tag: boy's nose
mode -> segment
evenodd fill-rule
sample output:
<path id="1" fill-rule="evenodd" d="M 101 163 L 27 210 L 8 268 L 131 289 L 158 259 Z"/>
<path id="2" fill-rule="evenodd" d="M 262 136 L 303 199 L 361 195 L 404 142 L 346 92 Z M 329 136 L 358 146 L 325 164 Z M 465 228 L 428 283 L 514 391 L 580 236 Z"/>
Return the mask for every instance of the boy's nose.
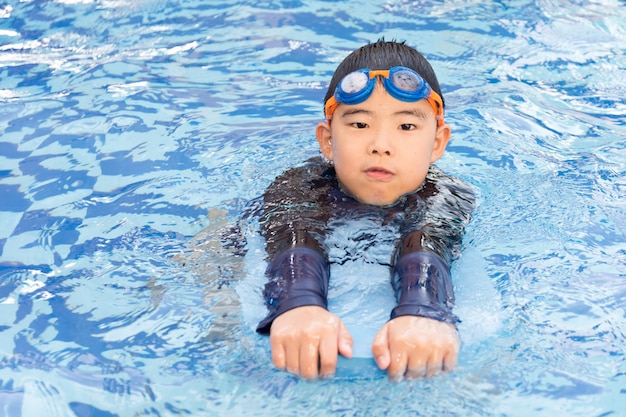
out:
<path id="1" fill-rule="evenodd" d="M 377 135 L 373 140 L 368 149 L 369 153 L 377 155 L 385 155 L 390 156 L 393 150 L 390 142 L 385 135 Z"/>
<path id="2" fill-rule="evenodd" d="M 392 153 L 388 150 L 382 150 L 381 148 L 380 152 L 377 148 L 372 148 L 371 153 L 373 154 L 377 154 L 390 156 L 391 154 Z"/>

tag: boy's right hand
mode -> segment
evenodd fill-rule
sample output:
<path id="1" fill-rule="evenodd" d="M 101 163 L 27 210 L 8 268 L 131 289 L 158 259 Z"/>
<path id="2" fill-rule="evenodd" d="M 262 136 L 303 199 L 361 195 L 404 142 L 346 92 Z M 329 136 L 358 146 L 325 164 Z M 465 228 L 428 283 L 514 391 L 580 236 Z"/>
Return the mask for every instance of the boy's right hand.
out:
<path id="1" fill-rule="evenodd" d="M 270 336 L 273 363 L 278 368 L 308 379 L 334 375 L 338 357 L 339 353 L 349 359 L 352 355 L 353 339 L 342 322 L 337 316 L 318 306 L 303 306 L 288 311 L 277 317 L 271 325 Z"/>

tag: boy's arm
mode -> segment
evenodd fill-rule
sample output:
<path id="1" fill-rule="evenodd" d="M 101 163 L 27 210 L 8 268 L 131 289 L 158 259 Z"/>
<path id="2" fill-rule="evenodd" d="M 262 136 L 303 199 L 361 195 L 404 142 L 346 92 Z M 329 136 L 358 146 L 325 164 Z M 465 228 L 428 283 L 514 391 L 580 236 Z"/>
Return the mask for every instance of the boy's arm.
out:
<path id="1" fill-rule="evenodd" d="M 329 268 L 323 239 L 328 216 L 323 199 L 330 185 L 319 181 L 327 168 L 319 158 L 302 167 L 290 169 L 275 179 L 265 192 L 260 220 L 261 226 L 261 233 L 265 239 L 269 262 L 266 274 L 268 281 L 264 290 L 264 296 L 268 310 L 268 316 L 258 325 L 257 332 L 268 334 L 275 318 L 287 311 L 297 307 L 309 305 L 325 308 L 329 276 Z"/>
<path id="2" fill-rule="evenodd" d="M 443 370 L 453 369 L 456 364 L 460 344 L 455 325 L 459 319 L 452 313 L 454 298 L 450 274 L 450 262 L 458 256 L 465 226 L 468 222 L 474 207 L 474 198 L 470 188 L 459 181 L 444 175 L 434 168 L 421 191 L 425 204 L 422 221 L 407 225 L 404 236 L 397 249 L 392 276 L 392 283 L 398 303 L 391 313 L 391 320 L 377 333 L 372 349 L 380 369 L 387 369 L 391 379 L 431 376 Z"/>
<path id="3" fill-rule="evenodd" d="M 407 315 L 424 317 L 455 325 L 458 319 L 452 312 L 454 297 L 449 268 L 442 258 L 433 252 L 423 250 L 409 253 L 400 257 L 394 268 L 392 282 L 398 304 L 391 312 L 391 319 Z"/>
<path id="4" fill-rule="evenodd" d="M 390 379 L 417 378 L 433 376 L 443 371 L 451 370 L 456 366 L 460 342 L 455 326 L 458 319 L 452 312 L 454 300 L 449 267 L 440 256 L 426 249 L 403 254 L 394 267 L 392 282 L 398 303 L 391 313 L 391 318 L 376 335 L 372 348 L 375 360 L 381 369 L 386 370 Z"/>
<path id="5" fill-rule="evenodd" d="M 306 378 L 315 378 L 319 375 L 326 376 L 334 374 L 339 353 L 350 358 L 352 351 L 352 338 L 339 318 L 327 310 L 328 264 L 320 254 L 310 248 L 296 247 L 284 251 L 270 262 L 267 273 L 270 278 L 264 292 L 269 312 L 268 316 L 260 323 L 257 329 L 260 333 L 269 333 L 273 362 L 276 367 Z"/>
<path id="6" fill-rule="evenodd" d="M 265 193 L 263 212 L 261 218 L 261 231 L 266 241 L 266 250 L 270 260 L 266 273 L 268 280 L 264 290 L 268 315 L 257 327 L 259 333 L 269 333 L 272 353 L 272 361 L 276 367 L 306 378 L 329 375 L 335 372 L 338 353 L 351 357 L 352 338 L 339 318 L 326 310 L 329 275 L 329 267 L 323 239 L 329 215 L 327 201 L 329 189 L 337 186 L 334 175 L 328 175 L 328 166 L 319 159 L 301 167 L 290 170 L 275 180 Z"/>
<path id="7" fill-rule="evenodd" d="M 469 221 L 475 204 L 474 194 L 469 186 L 460 180 L 446 175 L 433 165 L 420 194 L 425 204 L 421 219 L 412 223 L 409 215 L 404 233 L 396 252 L 392 276 L 392 285 L 396 294 L 398 304 L 391 313 L 391 318 L 407 315 L 412 315 L 430 318 L 455 325 L 458 320 L 452 313 L 454 297 L 450 274 L 450 263 L 459 256 L 465 227 Z"/>
<path id="8" fill-rule="evenodd" d="M 318 252 L 306 247 L 293 247 L 282 252 L 270 262 L 266 271 L 269 281 L 266 285 L 263 293 L 269 313 L 258 325 L 257 332 L 268 335 L 273 322 L 280 315 L 295 308 L 305 306 L 316 306 L 326 309 L 329 271 L 328 263 Z"/>

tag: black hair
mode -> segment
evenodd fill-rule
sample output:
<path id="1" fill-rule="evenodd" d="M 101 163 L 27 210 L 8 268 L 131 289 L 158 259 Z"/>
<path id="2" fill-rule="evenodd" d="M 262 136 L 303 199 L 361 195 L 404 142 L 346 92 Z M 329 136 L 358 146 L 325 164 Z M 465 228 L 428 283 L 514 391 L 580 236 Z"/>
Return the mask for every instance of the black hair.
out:
<path id="1" fill-rule="evenodd" d="M 382 38 L 376 42 L 363 46 L 349 54 L 339 65 L 335 71 L 332 78 L 324 100 L 324 104 L 333 95 L 338 84 L 346 75 L 362 68 L 368 68 L 372 70 L 383 70 L 388 69 L 394 66 L 404 66 L 412 69 L 422 76 L 435 92 L 441 97 L 445 108 L 445 102 L 435 73 L 432 67 L 426 58 L 418 51 L 402 42 L 393 40 L 387 41 Z"/>

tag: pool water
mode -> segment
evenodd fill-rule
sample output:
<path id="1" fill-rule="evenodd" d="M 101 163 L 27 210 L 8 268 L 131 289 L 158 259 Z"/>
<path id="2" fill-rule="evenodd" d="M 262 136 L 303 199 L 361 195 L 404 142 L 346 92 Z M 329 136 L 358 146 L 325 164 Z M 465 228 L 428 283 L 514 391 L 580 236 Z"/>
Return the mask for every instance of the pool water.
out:
<path id="1" fill-rule="evenodd" d="M 626 3 L 615 0 L 573 1 L 542 0 L 496 1 L 295 1 L 18 0 L 0 3 L 0 416 L 435 416 L 626 416 Z M 382 37 L 405 40 L 429 57 L 442 85 L 454 136 L 438 166 L 470 183 L 478 194 L 478 207 L 466 235 L 464 253 L 453 269 L 463 346 L 456 372 L 428 380 L 391 384 L 369 364 L 347 364 L 337 379 L 308 383 L 272 368 L 266 339 L 253 333 L 254 321 L 262 313 L 263 250 L 247 209 L 276 175 L 318 153 L 313 129 L 323 115 L 321 102 L 334 68 L 351 50 Z M 350 296 L 338 282 L 335 293 Z"/>

